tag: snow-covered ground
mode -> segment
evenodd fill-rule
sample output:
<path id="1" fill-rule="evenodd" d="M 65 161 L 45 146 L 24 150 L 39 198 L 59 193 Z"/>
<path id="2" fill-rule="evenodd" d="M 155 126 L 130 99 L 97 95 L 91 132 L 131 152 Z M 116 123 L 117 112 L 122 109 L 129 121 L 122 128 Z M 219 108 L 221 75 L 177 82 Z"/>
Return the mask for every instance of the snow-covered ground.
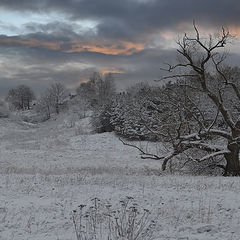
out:
<path id="1" fill-rule="evenodd" d="M 91 134 L 87 118 L 74 124 L 64 115 L 65 120 L 57 119 L 36 125 L 0 118 L 0 240 L 75 240 L 76 238 L 71 218 L 71 213 L 78 205 L 88 203 L 92 198 L 97 197 L 115 203 L 127 196 L 133 196 L 139 203 L 143 207 L 159 213 L 159 218 L 156 230 L 156 239 L 223 240 L 240 240 L 240 189 L 239 178 L 181 176 L 161 174 L 159 162 L 140 159 L 137 150 L 123 145 L 113 133 Z"/>

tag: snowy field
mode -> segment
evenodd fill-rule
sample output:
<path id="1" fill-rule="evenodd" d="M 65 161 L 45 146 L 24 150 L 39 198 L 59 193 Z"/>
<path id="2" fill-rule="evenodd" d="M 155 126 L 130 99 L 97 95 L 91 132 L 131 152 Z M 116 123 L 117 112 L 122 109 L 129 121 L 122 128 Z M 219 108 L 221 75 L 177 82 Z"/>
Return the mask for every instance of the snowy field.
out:
<path id="1" fill-rule="evenodd" d="M 187 240 L 240 240 L 240 178 L 182 176 L 162 174 L 159 169 L 160 165 L 157 161 L 141 160 L 136 150 L 123 145 L 113 133 L 91 134 L 87 119 L 84 119 L 76 124 L 71 124 L 67 121 L 53 120 L 37 125 L 0 119 L 0 240 L 76 240 L 75 234 L 71 218 L 71 213 L 78 205 L 87 203 L 95 197 L 115 203 L 127 196 L 133 196 L 143 208 L 147 208 L 159 214 L 156 230 L 155 239 L 168 240 L 176 239 Z"/>

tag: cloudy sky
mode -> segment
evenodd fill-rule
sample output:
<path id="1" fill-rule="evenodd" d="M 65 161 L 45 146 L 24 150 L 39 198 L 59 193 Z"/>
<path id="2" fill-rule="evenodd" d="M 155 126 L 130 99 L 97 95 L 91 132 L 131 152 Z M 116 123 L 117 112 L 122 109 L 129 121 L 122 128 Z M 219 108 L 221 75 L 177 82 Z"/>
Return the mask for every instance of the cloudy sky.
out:
<path id="1" fill-rule="evenodd" d="M 40 92 L 53 81 L 59 81 L 63 83 L 69 88 L 73 88 L 79 85 L 81 81 L 86 81 L 95 70 L 102 73 L 113 72 L 119 89 L 139 81 L 152 81 L 160 76 L 160 67 L 162 63 L 174 61 L 176 50 L 175 40 L 184 33 L 191 31 L 193 18 L 203 33 L 215 32 L 222 26 L 228 27 L 232 33 L 236 36 L 236 40 L 229 48 L 232 55 L 230 63 L 237 65 L 240 61 L 240 50 L 238 36 L 240 32 L 240 0 L 127 0 L 0 0 L 0 95 L 6 94 L 7 90 L 20 84 L 26 84 L 32 87 L 36 92 Z"/>

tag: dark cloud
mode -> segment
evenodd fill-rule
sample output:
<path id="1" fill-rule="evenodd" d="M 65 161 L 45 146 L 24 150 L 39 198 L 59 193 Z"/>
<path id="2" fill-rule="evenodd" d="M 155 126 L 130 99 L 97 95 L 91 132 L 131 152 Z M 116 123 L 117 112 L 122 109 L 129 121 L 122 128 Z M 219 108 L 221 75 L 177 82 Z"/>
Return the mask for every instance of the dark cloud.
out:
<path id="1" fill-rule="evenodd" d="M 25 0 L 0 0 L 0 9 L 25 15 L 27 20 L 28 15 L 35 13 L 46 15 L 53 13 L 60 16 L 58 20 L 44 23 L 30 21 L 19 28 L 11 24 L 0 22 L 0 28 L 22 33 L 14 36 L 0 35 L 0 92 L 6 91 L 7 87 L 11 87 L 20 83 L 27 83 L 37 90 L 48 85 L 52 81 L 60 81 L 71 87 L 75 86 L 89 77 L 93 71 L 113 71 L 117 80 L 117 84 L 121 87 L 140 81 L 152 81 L 160 76 L 159 68 L 161 63 L 174 61 L 175 52 L 168 46 L 171 36 L 166 36 L 166 31 L 176 34 L 184 32 L 194 18 L 200 26 L 211 28 L 222 26 L 238 26 L 240 21 L 240 0 L 204 0 L 200 1 L 186 0 L 123 0 L 119 1 L 109 0 L 43 0 L 39 1 Z M 233 64 L 239 60 L 239 55 L 235 54 L 232 59 Z M 84 24 L 83 21 L 94 21 L 94 26 Z"/>
<path id="2" fill-rule="evenodd" d="M 198 1 L 186 0 L 181 1 L 177 0 L 160 0 L 151 1 L 123 0 L 119 1 L 105 0 L 44 0 L 38 1 L 26 0 L 22 0 L 20 5 L 18 0 L 2 0 L 0 3 L 0 7 L 11 10 L 19 11 L 44 12 L 48 12 L 55 11 L 63 13 L 69 18 L 76 20 L 77 19 L 93 19 L 98 21 L 102 24 L 99 25 L 101 31 L 105 30 L 106 32 L 117 31 L 122 32 L 124 25 L 127 32 L 131 29 L 134 33 L 138 32 L 140 35 L 142 31 L 150 32 L 157 29 L 173 27 L 182 22 L 188 22 L 194 19 L 202 23 L 222 25 L 235 24 L 240 20 L 239 9 L 240 11 L 240 2 L 237 0 L 215 0 L 211 1 L 207 0 Z"/>

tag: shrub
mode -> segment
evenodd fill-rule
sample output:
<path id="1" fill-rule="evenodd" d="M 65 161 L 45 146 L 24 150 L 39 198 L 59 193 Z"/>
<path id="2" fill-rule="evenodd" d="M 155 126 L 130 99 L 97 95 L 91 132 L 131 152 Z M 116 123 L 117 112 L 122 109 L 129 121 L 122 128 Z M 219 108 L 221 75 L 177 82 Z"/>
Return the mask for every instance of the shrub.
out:
<path id="1" fill-rule="evenodd" d="M 103 202 L 97 198 L 92 199 L 90 206 L 83 205 L 79 205 L 77 209 L 73 211 L 72 218 L 76 234 L 78 240 L 91 240 L 95 239 L 100 240 L 148 240 L 152 239 L 152 238 L 156 224 L 156 219 L 151 219 L 153 214 L 147 209 L 143 209 L 136 203 L 132 197 L 126 197 L 125 199 L 120 201 L 117 207 L 115 207 L 108 203 Z"/>
<path id="2" fill-rule="evenodd" d="M 114 128 L 110 120 L 111 116 L 111 109 L 112 111 L 111 104 L 112 104 L 109 100 L 109 103 L 102 106 L 95 107 L 93 111 L 93 114 L 91 118 L 91 123 L 95 132 L 100 133 L 107 132 L 111 132 L 115 129 Z"/>

